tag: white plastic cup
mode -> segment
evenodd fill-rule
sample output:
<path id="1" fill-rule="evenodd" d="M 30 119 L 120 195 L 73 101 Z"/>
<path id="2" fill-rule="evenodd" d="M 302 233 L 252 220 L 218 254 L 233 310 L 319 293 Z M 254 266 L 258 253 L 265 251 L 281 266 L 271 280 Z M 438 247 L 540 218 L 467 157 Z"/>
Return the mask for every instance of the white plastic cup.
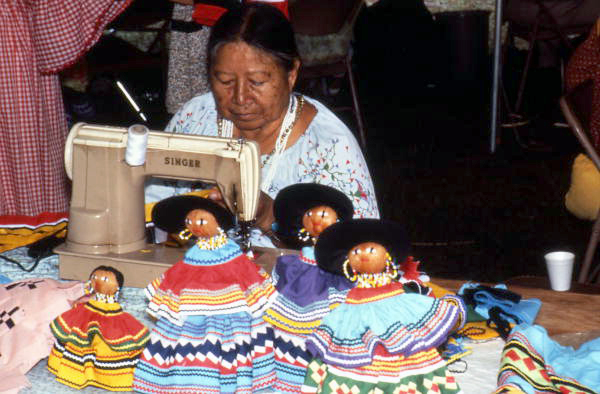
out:
<path id="1" fill-rule="evenodd" d="M 564 251 L 557 251 L 548 253 L 544 256 L 545 258 L 552 290 L 559 291 L 566 291 L 570 290 L 575 255 L 573 253 Z"/>

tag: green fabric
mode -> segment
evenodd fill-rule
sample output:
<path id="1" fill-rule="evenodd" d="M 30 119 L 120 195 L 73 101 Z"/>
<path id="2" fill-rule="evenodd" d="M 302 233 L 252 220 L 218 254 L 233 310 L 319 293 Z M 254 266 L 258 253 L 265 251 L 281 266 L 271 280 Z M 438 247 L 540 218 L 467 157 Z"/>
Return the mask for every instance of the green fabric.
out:
<path id="1" fill-rule="evenodd" d="M 373 383 L 365 382 L 335 375 L 321 360 L 315 359 L 308 365 L 303 388 L 303 392 L 329 393 L 376 394 L 389 394 L 405 392 L 425 393 L 430 392 L 434 392 L 444 394 L 452 394 L 461 392 L 459 387 L 455 379 L 447 373 L 446 368 L 442 367 L 427 374 L 409 376 L 402 379 L 396 383 L 387 383 L 383 382 Z M 438 392 L 431 388 L 436 384 L 438 388 Z"/>
<path id="2" fill-rule="evenodd" d="M 487 319 L 485 318 L 475 311 L 473 305 L 467 305 L 467 322 L 473 322 L 484 321 Z"/>

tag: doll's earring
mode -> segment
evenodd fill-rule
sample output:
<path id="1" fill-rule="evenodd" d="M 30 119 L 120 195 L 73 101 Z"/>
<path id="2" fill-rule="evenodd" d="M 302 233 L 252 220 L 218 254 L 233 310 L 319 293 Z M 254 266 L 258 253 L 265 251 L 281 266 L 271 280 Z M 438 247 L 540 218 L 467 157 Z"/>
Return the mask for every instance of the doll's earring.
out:
<path id="1" fill-rule="evenodd" d="M 352 275 L 348 272 L 348 268 L 350 264 L 350 263 L 349 259 L 346 259 L 343 264 L 343 272 L 346 278 L 352 282 L 355 282 L 358 278 L 358 276 L 350 266 L 350 270 L 352 270 Z"/>
<path id="2" fill-rule="evenodd" d="M 191 238 L 193 234 L 192 233 L 188 228 L 185 229 L 178 233 L 179 238 L 186 241 L 190 239 Z"/>
<path id="3" fill-rule="evenodd" d="M 391 279 L 395 279 L 398 275 L 398 270 L 389 253 L 386 253 L 386 263 L 385 274 Z"/>
<path id="4" fill-rule="evenodd" d="M 93 285 L 91 280 L 89 280 L 85 283 L 84 288 L 84 292 L 86 295 L 90 295 L 94 293 L 94 290 Z"/>

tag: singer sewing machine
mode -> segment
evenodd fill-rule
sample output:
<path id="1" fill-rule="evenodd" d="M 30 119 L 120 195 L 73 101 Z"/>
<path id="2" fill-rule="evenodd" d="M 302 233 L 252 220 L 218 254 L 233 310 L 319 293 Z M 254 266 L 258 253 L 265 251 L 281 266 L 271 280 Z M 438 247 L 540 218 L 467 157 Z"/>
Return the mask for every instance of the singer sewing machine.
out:
<path id="1" fill-rule="evenodd" d="M 147 133 L 144 163 L 140 165 L 131 165 L 126 162 L 127 143 L 129 138 L 128 129 L 79 123 L 72 128 L 67 139 L 65 151 L 65 165 L 68 176 L 72 179 L 72 193 L 67 241 L 54 250 L 59 256 L 60 278 L 86 280 L 89 274 L 97 265 L 111 265 L 123 272 L 127 286 L 144 287 L 166 269 L 182 258 L 185 250 L 146 242 L 144 184 L 148 176 L 176 179 L 206 181 L 216 183 L 228 208 L 242 221 L 249 222 L 255 218 L 258 203 L 260 170 L 258 145 L 251 141 L 149 131 L 143 126 L 136 125 L 129 128 L 135 133 Z"/>

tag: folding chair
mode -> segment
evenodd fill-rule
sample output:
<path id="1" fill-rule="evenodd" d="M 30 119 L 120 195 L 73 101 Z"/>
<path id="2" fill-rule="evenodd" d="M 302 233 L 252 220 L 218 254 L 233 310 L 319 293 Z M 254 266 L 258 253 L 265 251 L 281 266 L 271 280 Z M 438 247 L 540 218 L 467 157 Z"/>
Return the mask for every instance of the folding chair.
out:
<path id="1" fill-rule="evenodd" d="M 567 61 L 574 48 L 572 41 L 572 36 L 577 35 L 587 34 L 592 26 L 575 26 L 566 28 L 561 26 L 542 0 L 534 0 L 539 8 L 534 23 L 529 26 L 506 18 L 508 30 L 506 42 L 503 49 L 505 56 L 509 46 L 515 47 L 515 37 L 527 41 L 528 47 L 524 66 L 519 79 L 517 92 L 514 102 L 509 99 L 503 82 L 502 91 L 507 114 L 501 126 L 505 128 L 513 128 L 517 142 L 521 143 L 517 128 L 529 123 L 522 111 L 522 107 L 528 78 L 533 64 L 533 57 L 536 47 L 542 42 L 554 42 L 559 43 L 558 52 L 560 56 L 561 92 L 564 93 L 564 68 Z M 521 0 L 505 0 L 507 4 L 511 2 L 517 2 Z"/>
<path id="2" fill-rule="evenodd" d="M 592 108 L 592 94 L 593 84 L 592 80 L 588 80 L 560 98 L 560 107 L 570 128 L 581 144 L 588 156 L 600 172 L 600 156 L 590 141 L 588 133 Z M 578 278 L 578 283 L 591 283 L 597 277 L 600 272 L 600 263 L 590 273 L 590 270 L 597 246 L 600 239 L 600 210 L 593 225 L 592 232 L 587 247 L 583 263 Z M 598 277 L 595 282 L 600 284 L 600 277 Z"/>
<path id="3" fill-rule="evenodd" d="M 347 76 L 352 98 L 352 107 L 342 107 L 332 108 L 336 110 L 344 110 L 351 109 L 354 114 L 359 134 L 359 142 L 364 150 L 366 146 L 366 138 L 363 119 L 358 94 L 358 90 L 351 62 L 352 55 L 351 42 L 355 22 L 364 0 L 297 0 L 290 3 L 289 9 L 291 22 L 294 29 L 302 63 L 299 75 L 299 80 L 322 80 L 327 77 L 340 76 Z"/>

